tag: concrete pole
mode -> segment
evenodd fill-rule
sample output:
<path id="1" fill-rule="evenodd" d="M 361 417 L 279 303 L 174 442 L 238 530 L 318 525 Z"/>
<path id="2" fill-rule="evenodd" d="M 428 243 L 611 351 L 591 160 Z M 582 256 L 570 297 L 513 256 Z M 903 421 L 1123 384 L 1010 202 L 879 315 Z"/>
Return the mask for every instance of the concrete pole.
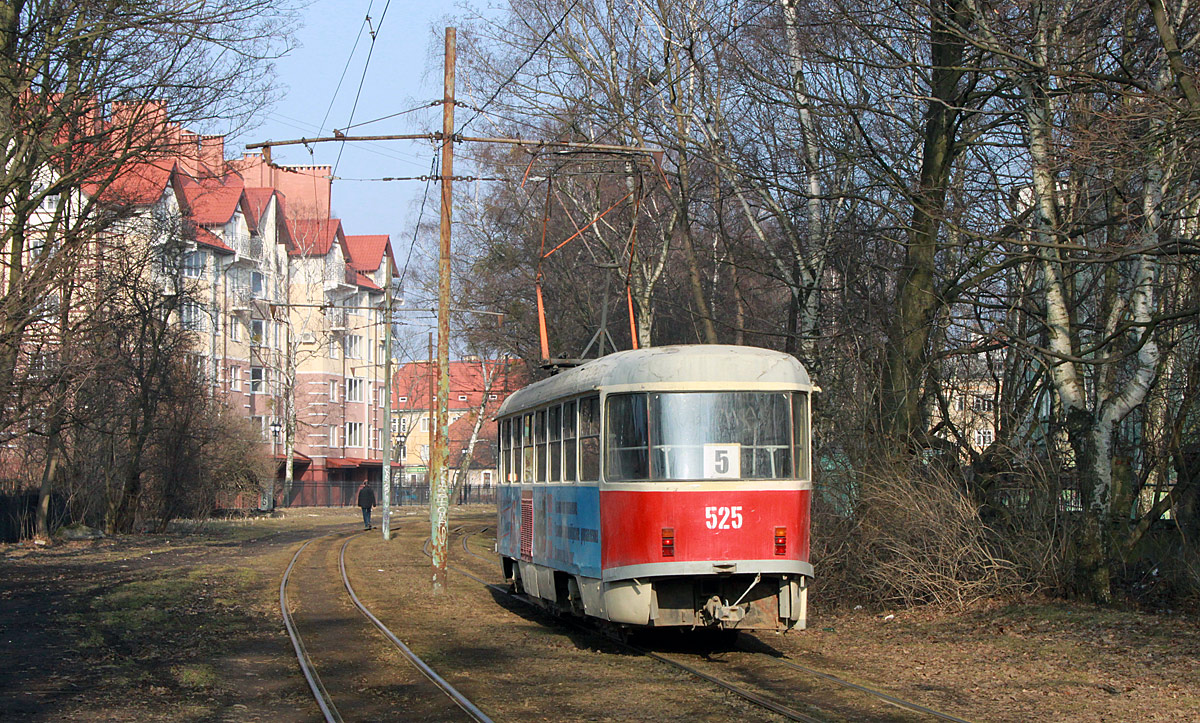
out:
<path id="1" fill-rule="evenodd" d="M 455 27 L 445 29 L 445 54 L 441 186 L 441 202 L 438 300 L 438 372 L 436 437 L 431 463 L 434 483 L 430 501 L 431 509 L 432 590 L 436 595 L 444 590 L 447 577 L 447 550 L 449 490 L 447 468 L 448 446 L 449 345 L 450 256 L 453 160 L 455 87 L 456 35 Z"/>
<path id="2" fill-rule="evenodd" d="M 391 432 L 392 416 L 392 369 L 391 365 L 392 353 L 392 338 L 391 334 L 393 293 L 392 288 L 392 263 L 390 254 L 385 252 L 383 261 L 386 265 L 385 278 L 385 293 L 384 316 L 385 327 L 384 342 L 384 422 L 382 426 L 382 488 L 381 493 L 382 520 L 381 527 L 382 537 L 385 541 L 390 540 L 391 472 L 392 458 Z"/>

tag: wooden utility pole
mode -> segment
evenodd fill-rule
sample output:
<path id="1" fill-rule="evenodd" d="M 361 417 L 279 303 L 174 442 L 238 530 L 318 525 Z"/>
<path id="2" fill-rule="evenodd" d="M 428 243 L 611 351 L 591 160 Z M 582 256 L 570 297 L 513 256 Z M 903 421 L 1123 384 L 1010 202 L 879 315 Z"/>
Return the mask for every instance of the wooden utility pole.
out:
<path id="1" fill-rule="evenodd" d="M 437 437 L 431 460 L 433 484 L 430 497 L 432 577 L 433 592 L 437 594 L 444 589 L 447 572 L 447 554 L 449 487 L 447 463 L 448 453 L 449 344 L 450 262 L 454 127 L 456 44 L 456 29 L 448 26 L 445 31 L 444 87 L 442 149 L 440 233 L 438 272 L 438 376 L 437 399 Z"/>
<path id="2" fill-rule="evenodd" d="M 453 144 L 457 142 L 497 143 L 538 148 L 569 148 L 602 152 L 616 152 L 648 155 L 661 162 L 662 151 L 650 148 L 581 142 L 528 140 L 517 138 L 464 137 L 456 134 L 454 128 L 456 45 L 456 29 L 448 26 L 445 30 L 445 49 L 443 127 L 441 134 L 415 134 L 354 136 L 336 133 L 332 136 L 246 144 L 248 149 L 262 149 L 266 162 L 271 163 L 271 147 L 278 146 L 332 142 L 403 140 L 435 140 L 442 143 L 441 180 L 441 203 L 438 294 L 438 322 L 436 402 L 432 378 L 430 393 L 430 432 L 431 438 L 430 471 L 430 510 L 433 592 L 444 591 L 447 577 L 447 550 L 449 493 L 448 446 L 449 356 L 450 270 L 453 164 Z M 430 368 L 433 368 L 432 333 L 430 339 Z M 385 464 L 390 473 L 390 459 L 385 459 Z M 386 430 L 390 436 L 390 414 Z"/>

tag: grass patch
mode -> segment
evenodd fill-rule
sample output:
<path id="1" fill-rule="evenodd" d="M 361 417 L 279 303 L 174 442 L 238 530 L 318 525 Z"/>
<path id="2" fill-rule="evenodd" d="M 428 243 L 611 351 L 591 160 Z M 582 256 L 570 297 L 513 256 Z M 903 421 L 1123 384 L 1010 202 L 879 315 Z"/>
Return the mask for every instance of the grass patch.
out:
<path id="1" fill-rule="evenodd" d="M 215 687 L 218 679 L 217 673 L 212 666 L 204 664 L 192 664 L 173 667 L 171 671 L 173 677 L 178 685 L 183 688 L 193 690 L 200 690 Z"/>

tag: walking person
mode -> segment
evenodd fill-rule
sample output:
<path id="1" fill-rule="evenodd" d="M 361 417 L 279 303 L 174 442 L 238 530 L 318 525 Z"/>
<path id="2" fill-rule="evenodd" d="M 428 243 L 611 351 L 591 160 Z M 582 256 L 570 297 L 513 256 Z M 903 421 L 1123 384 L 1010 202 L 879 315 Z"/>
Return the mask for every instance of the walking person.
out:
<path id="1" fill-rule="evenodd" d="M 372 527 L 371 522 L 371 510 L 376 504 L 376 498 L 373 490 L 368 483 L 364 483 L 358 492 L 357 503 L 362 510 L 364 529 L 369 531 Z"/>

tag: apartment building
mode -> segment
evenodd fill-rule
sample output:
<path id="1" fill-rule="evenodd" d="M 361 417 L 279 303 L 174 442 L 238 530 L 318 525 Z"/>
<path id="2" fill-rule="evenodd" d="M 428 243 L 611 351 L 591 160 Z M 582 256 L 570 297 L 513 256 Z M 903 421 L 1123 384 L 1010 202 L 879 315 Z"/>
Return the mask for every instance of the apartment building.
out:
<path id="1" fill-rule="evenodd" d="M 496 436 L 492 417 L 506 397 L 528 382 L 524 370 L 514 361 L 466 358 L 449 362 L 449 414 L 448 457 L 447 464 L 453 476 L 466 466 L 466 453 L 479 416 L 483 417 L 471 457 L 470 484 L 493 485 L 496 473 L 494 446 Z M 435 422 L 437 371 L 436 363 L 411 362 L 398 369 L 393 377 L 392 432 L 397 444 L 397 458 L 403 462 L 402 481 L 409 485 L 422 484 L 427 478 L 433 445 L 433 429 Z"/>
<path id="2" fill-rule="evenodd" d="M 341 505 L 351 503 L 362 482 L 381 483 L 385 429 L 383 301 L 388 265 L 396 271 L 388 235 L 346 235 L 341 220 L 330 217 L 331 169 L 326 166 L 276 167 L 257 153 L 226 161 L 222 136 L 201 136 L 169 126 L 177 153 L 123 170 L 117 182 L 93 192 L 135 205 L 137 218 L 154 220 L 154 228 L 173 228 L 183 240 L 180 279 L 162 275 L 163 294 L 180 293 L 180 281 L 187 286 L 188 300 L 180 306 L 177 322 L 194 332 L 196 364 L 203 370 L 213 395 L 253 422 L 278 463 L 274 505 Z"/>

